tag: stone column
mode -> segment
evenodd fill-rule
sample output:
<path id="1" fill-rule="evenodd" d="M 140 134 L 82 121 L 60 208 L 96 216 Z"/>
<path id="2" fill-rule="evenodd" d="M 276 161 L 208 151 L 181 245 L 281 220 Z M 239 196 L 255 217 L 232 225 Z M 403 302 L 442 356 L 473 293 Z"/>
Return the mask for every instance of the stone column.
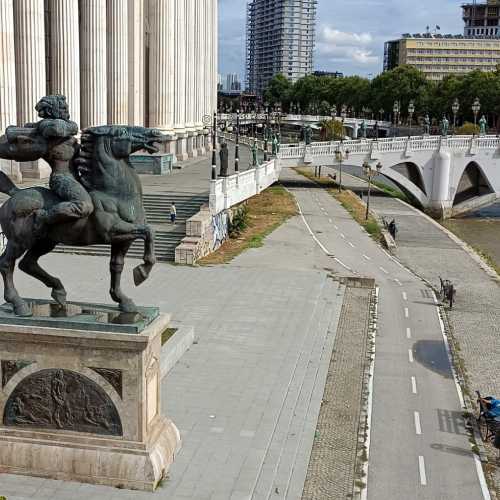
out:
<path id="1" fill-rule="evenodd" d="M 3 134 L 6 127 L 17 123 L 16 108 L 16 91 L 14 29 L 13 4 L 13 0 L 4 0 L 0 5 L 0 60 L 3 64 L 0 64 L 0 134 Z M 18 163 L 7 160 L 0 160 L 0 169 L 17 181 L 22 180 Z"/>
<path id="2" fill-rule="evenodd" d="M 149 10 L 148 14 L 149 36 L 149 126 L 159 129 L 171 139 L 165 146 L 165 152 L 172 153 L 176 159 L 176 143 L 174 133 L 174 114 L 175 98 L 174 91 L 175 65 L 174 60 L 175 54 L 174 31 L 175 21 L 174 17 L 175 13 L 174 4 L 175 0 L 149 0 Z"/>
<path id="3" fill-rule="evenodd" d="M 211 93 L 212 103 L 212 107 L 215 112 L 217 109 L 217 95 L 218 73 L 218 0 L 212 0 L 212 68 Z"/>
<path id="4" fill-rule="evenodd" d="M 174 58 L 175 64 L 175 83 L 174 92 L 175 96 L 174 119 L 174 129 L 177 136 L 177 159 L 180 161 L 187 159 L 186 140 L 187 133 L 186 130 L 186 0 L 175 0 L 174 6 L 175 16 L 174 36 L 175 46 L 175 54 Z"/>
<path id="5" fill-rule="evenodd" d="M 80 28 L 80 50 L 81 72 L 81 128 L 107 124 L 107 70 L 106 63 L 107 59 L 106 46 L 106 0 L 80 0 L 80 11 L 81 15 Z"/>
<path id="6" fill-rule="evenodd" d="M 16 73 L 17 90 L 16 94 L 17 114 L 17 125 L 23 125 L 29 122 L 34 122 L 39 119 L 35 107 L 38 100 L 46 94 L 46 71 L 44 17 L 44 0 L 14 0 L 14 23 L 15 45 Z M 21 163 L 22 174 L 27 177 L 44 178 L 50 176 L 50 168 L 44 161 Z"/>
<path id="7" fill-rule="evenodd" d="M 187 142 L 187 152 L 189 157 L 193 157 L 197 156 L 197 150 L 195 144 L 195 115 L 196 79 L 195 40 L 195 0 L 186 0 L 186 11 L 185 15 L 186 29 L 186 120 Z"/>
<path id="8" fill-rule="evenodd" d="M 195 90 L 196 94 L 195 105 L 195 126 L 198 132 L 197 141 L 197 149 L 198 155 L 204 155 L 205 153 L 203 130 L 203 123 L 202 119 L 205 114 L 204 103 L 204 85 L 205 59 L 204 55 L 205 45 L 205 36 L 206 2 L 202 0 L 195 3 L 195 59 L 196 83 Z"/>
<path id="9" fill-rule="evenodd" d="M 212 33 L 212 16 L 213 0 L 205 0 L 205 6 L 205 52 L 204 56 L 205 60 L 204 77 L 204 94 L 203 98 L 204 102 L 204 114 L 212 117 L 214 111 L 212 107 L 211 98 L 211 89 L 212 61 L 212 46 L 213 42 Z M 212 151 L 212 143 L 211 136 L 207 135 L 205 138 L 205 147 L 207 151 Z"/>
<path id="10" fill-rule="evenodd" d="M 108 35 L 107 44 L 107 61 L 108 99 L 108 124 L 121 124 L 123 125 L 128 123 L 129 82 L 128 75 L 128 0 L 107 0 L 107 31 Z"/>
<path id="11" fill-rule="evenodd" d="M 80 125 L 80 76 L 78 0 L 49 0 L 50 52 L 50 94 L 65 94 L 69 107 L 71 120 Z"/>
<path id="12" fill-rule="evenodd" d="M 129 42 L 128 51 L 129 85 L 129 111 L 128 123 L 131 125 L 136 125 L 140 126 L 144 125 L 144 23 L 144 4 L 143 0 L 128 0 L 128 38 Z"/>

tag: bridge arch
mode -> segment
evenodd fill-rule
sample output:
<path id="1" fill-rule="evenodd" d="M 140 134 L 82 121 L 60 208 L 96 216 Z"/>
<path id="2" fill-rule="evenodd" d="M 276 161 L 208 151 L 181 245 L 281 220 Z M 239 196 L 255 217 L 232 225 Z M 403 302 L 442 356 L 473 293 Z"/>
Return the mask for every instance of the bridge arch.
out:
<path id="1" fill-rule="evenodd" d="M 455 206 L 468 201 L 474 198 L 478 198 L 486 195 L 490 195 L 495 192 L 479 164 L 475 161 L 472 161 L 467 164 L 462 173 L 456 189 L 453 201 L 453 206 Z"/>
<path id="2" fill-rule="evenodd" d="M 397 185 L 401 191 L 405 193 L 410 198 L 422 206 L 426 206 L 429 200 L 424 180 L 421 169 L 416 163 L 410 162 L 401 162 L 394 165 L 387 166 L 382 168 L 381 173 Z"/>

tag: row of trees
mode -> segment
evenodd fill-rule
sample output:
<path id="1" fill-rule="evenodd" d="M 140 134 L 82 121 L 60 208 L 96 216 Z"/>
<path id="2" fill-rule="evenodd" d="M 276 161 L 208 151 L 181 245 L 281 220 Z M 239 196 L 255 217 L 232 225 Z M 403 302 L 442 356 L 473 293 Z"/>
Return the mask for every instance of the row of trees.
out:
<path id="1" fill-rule="evenodd" d="M 334 105 L 339 115 L 342 106 L 347 107 L 349 115 L 364 116 L 368 118 L 392 120 L 394 101 L 400 102 L 400 117 L 403 122 L 407 120 L 410 101 L 414 102 L 415 111 L 413 115 L 414 121 L 428 113 L 432 118 L 439 119 L 445 114 L 452 122 L 452 104 L 457 98 L 460 106 L 457 115 L 458 123 L 473 121 L 472 103 L 478 97 L 482 106 L 478 116 L 483 114 L 487 117 L 489 125 L 496 127 L 500 114 L 500 67 L 494 72 L 475 71 L 462 76 L 449 76 L 438 82 L 428 80 L 423 73 L 411 66 L 401 66 L 389 71 L 385 72 L 370 80 L 357 76 L 338 78 L 324 76 L 320 77 L 309 75 L 292 84 L 284 75 L 277 75 L 269 82 L 263 98 L 272 106 L 280 103 L 284 111 L 291 112 L 298 111 L 317 114 L 330 115 Z"/>

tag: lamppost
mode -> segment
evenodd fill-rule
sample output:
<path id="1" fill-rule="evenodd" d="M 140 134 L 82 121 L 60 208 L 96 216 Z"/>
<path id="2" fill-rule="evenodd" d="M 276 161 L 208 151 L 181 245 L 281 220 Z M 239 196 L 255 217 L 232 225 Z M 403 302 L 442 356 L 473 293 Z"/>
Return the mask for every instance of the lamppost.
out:
<path id="1" fill-rule="evenodd" d="M 342 104 L 341 109 L 342 127 L 341 142 L 343 142 L 344 138 L 344 123 L 347 116 L 347 106 Z"/>
<path id="2" fill-rule="evenodd" d="M 333 105 L 331 109 L 331 115 L 333 121 L 336 118 L 337 114 L 337 109 L 336 105 Z"/>
<path id="3" fill-rule="evenodd" d="M 394 137 L 396 137 L 396 131 L 398 120 L 398 115 L 400 110 L 399 101 L 395 100 L 397 101 L 394 101 L 393 110 L 394 131 Z"/>
<path id="4" fill-rule="evenodd" d="M 205 115 L 203 118 L 204 130 L 206 130 L 207 134 L 212 133 L 212 154 L 211 177 L 212 181 L 217 179 L 217 166 L 216 145 L 217 123 L 217 112 L 213 112 L 213 119 L 211 119 L 210 115 Z"/>
<path id="5" fill-rule="evenodd" d="M 456 117 L 458 112 L 460 108 L 460 106 L 458 98 L 455 98 L 453 104 L 452 103 L 453 122 L 453 133 L 455 136 L 456 132 Z"/>
<path id="6" fill-rule="evenodd" d="M 409 134 L 411 137 L 412 119 L 413 115 L 415 111 L 415 107 L 414 102 L 415 101 L 411 100 L 408 107 L 409 119 Z"/>
<path id="7" fill-rule="evenodd" d="M 268 136 L 269 116 L 269 104 L 270 103 L 266 102 L 264 103 L 265 109 L 266 119 L 264 127 L 264 162 L 268 162 L 268 155 L 267 157 L 268 151 Z"/>
<path id="8" fill-rule="evenodd" d="M 235 172 L 239 172 L 239 145 L 240 123 L 240 111 L 238 108 L 236 111 L 236 128 L 235 149 Z"/>
<path id="9" fill-rule="evenodd" d="M 339 164 L 339 193 L 341 192 L 342 188 L 342 163 L 343 161 L 348 159 L 349 157 L 349 150 L 343 151 L 337 147 L 335 151 L 335 155 L 336 159 Z"/>
<path id="10" fill-rule="evenodd" d="M 472 105 L 472 110 L 474 114 L 474 125 L 476 128 L 477 124 L 477 116 L 479 112 L 481 107 L 479 98 L 476 97 Z"/>
<path id="11" fill-rule="evenodd" d="M 364 173 L 367 178 L 368 182 L 368 192 L 366 210 L 365 216 L 365 220 L 368 220 L 369 216 L 371 191 L 372 179 L 377 176 L 382 168 L 382 165 L 379 161 L 376 166 L 376 170 L 371 168 L 368 162 L 365 161 L 363 165 Z"/>

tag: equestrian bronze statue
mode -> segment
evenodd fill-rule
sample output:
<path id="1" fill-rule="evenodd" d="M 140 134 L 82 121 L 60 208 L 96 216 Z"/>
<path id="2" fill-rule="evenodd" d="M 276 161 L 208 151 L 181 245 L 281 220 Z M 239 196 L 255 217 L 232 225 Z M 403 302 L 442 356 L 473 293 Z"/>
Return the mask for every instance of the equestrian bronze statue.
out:
<path id="1" fill-rule="evenodd" d="M 41 281 L 52 290 L 51 296 L 63 308 L 66 302 L 66 291 L 61 281 L 41 268 L 38 262 L 40 257 L 52 251 L 59 243 L 76 246 L 107 244 L 111 246 L 110 272 L 111 276 L 110 295 L 123 312 L 136 312 L 135 303 L 122 292 L 120 284 L 125 255 L 133 242 L 138 239 L 144 240 L 143 262 L 134 269 L 133 275 L 136 287 L 147 278 L 155 262 L 153 229 L 146 224 L 140 179 L 129 162 L 129 155 L 144 148 L 151 153 L 157 152 L 156 143 L 162 142 L 164 137 L 158 130 L 133 126 L 99 126 L 82 130 L 80 143 L 77 138 L 78 125 L 70 120 L 65 96 L 54 95 L 42 98 L 36 106 L 41 121 L 20 127 L 9 126 L 0 138 L 0 158 L 23 162 L 44 159 L 52 169 L 48 189 L 43 187 L 19 189 L 4 173 L 0 171 L 0 190 L 11 198 L 0 207 L 0 224 L 8 243 L 0 259 L 0 269 L 4 282 L 4 298 L 11 304 L 16 315 L 31 316 L 30 306 L 19 296 L 14 284 L 13 275 L 16 260 L 22 257 L 19 266 L 21 270 Z"/>

